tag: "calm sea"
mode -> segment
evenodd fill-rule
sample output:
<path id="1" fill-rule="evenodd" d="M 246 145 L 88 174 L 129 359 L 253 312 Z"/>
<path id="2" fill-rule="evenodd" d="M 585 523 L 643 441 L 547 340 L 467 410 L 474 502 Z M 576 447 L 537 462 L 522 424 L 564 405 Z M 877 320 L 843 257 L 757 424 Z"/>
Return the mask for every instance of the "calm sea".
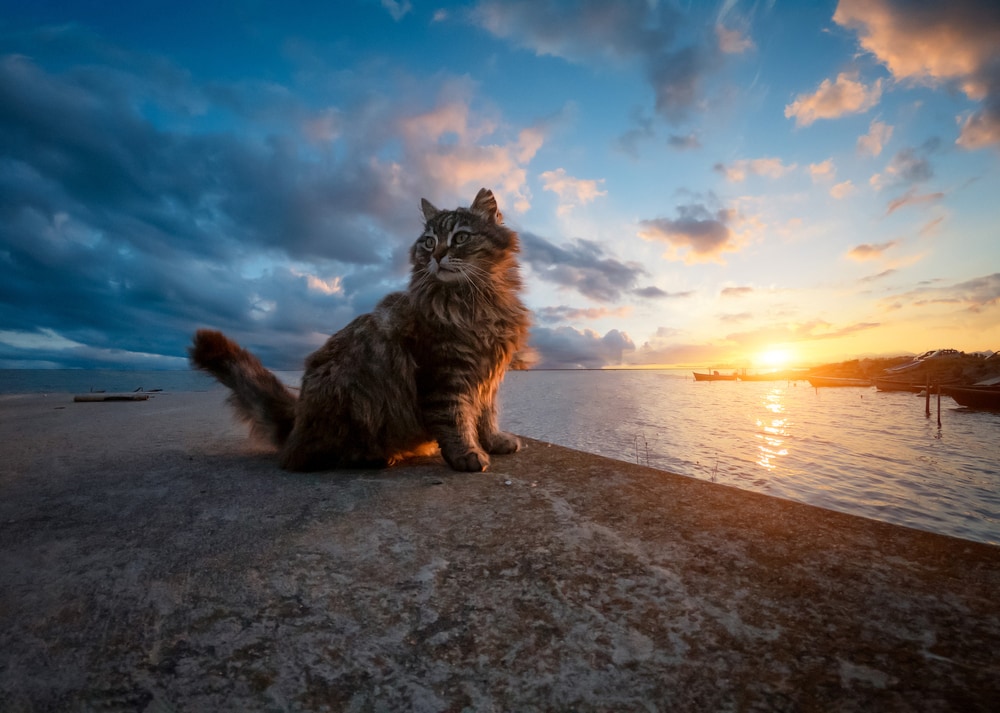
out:
<path id="1" fill-rule="evenodd" d="M 913 395 L 854 388 L 813 389 L 807 382 L 694 382 L 689 371 L 531 371 L 510 373 L 503 386 L 501 422 L 506 429 L 538 439 L 597 454 L 823 507 L 968 539 L 1000 544 L 1000 414 L 969 411 L 942 397 L 940 428 L 934 400 L 931 419 L 924 418 L 925 401 Z M 62 371 L 0 370 L 0 393 L 19 393 L 154 390 L 185 391 L 221 388 L 198 371 Z M 296 385 L 300 372 L 280 372 L 283 381 Z"/>

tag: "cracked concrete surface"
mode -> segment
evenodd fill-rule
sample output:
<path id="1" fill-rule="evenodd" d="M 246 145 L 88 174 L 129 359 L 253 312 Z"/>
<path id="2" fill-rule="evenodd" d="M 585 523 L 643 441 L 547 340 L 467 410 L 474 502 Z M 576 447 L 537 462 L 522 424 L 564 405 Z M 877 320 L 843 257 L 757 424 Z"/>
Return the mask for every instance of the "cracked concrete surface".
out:
<path id="1" fill-rule="evenodd" d="M 813 508 L 532 441 L 524 452 L 496 459 L 489 473 L 472 475 L 452 472 L 432 458 L 390 469 L 301 475 L 281 472 L 269 452 L 252 444 L 224 408 L 222 391 L 159 395 L 145 402 L 74 404 L 67 394 L 0 398 L 0 436 L 6 453 L 0 466 L 0 711 L 277 711 L 895 711 L 994 710 L 1000 694 L 1000 549 Z"/>

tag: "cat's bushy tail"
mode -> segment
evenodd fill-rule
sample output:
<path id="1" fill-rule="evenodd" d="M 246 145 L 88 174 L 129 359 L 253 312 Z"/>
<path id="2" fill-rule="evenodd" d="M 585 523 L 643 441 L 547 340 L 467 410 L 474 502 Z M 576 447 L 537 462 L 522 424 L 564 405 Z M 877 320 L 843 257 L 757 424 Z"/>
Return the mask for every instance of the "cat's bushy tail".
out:
<path id="1" fill-rule="evenodd" d="M 265 368 L 258 358 L 218 331 L 201 329 L 196 332 L 192 345 L 188 351 L 191 363 L 194 367 L 208 372 L 233 392 L 228 399 L 240 418 L 250 423 L 253 433 L 279 446 L 285 443 L 294 424 L 296 396 L 272 373 Z"/>

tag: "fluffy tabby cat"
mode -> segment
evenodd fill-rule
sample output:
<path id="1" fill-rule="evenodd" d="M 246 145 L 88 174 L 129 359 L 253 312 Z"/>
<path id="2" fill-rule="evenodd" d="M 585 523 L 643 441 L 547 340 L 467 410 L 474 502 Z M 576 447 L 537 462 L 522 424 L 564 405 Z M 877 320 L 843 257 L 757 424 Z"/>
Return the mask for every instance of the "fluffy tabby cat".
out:
<path id="1" fill-rule="evenodd" d="M 280 466 L 295 471 L 389 464 L 409 454 L 430 452 L 437 443 L 446 462 L 457 471 L 484 471 L 490 462 L 489 454 L 509 454 L 521 448 L 518 437 L 498 430 L 495 404 L 498 387 L 515 354 L 524 349 L 529 325 L 528 311 L 519 298 L 521 283 L 516 255 L 520 248 L 517 233 L 505 227 L 493 193 L 483 188 L 470 207 L 444 211 L 422 199 L 425 229 L 410 251 L 412 270 L 408 290 L 387 295 L 371 313 L 357 317 L 308 358 L 298 398 L 250 353 L 217 331 L 199 330 L 189 351 L 192 365 L 208 372 L 233 391 L 229 399 L 239 416 L 280 449 Z"/>

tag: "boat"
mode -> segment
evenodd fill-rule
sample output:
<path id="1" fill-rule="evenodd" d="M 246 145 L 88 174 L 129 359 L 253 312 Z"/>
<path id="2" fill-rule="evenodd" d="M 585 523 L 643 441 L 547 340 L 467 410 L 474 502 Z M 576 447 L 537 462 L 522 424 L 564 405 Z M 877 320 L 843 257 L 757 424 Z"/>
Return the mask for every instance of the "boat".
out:
<path id="1" fill-rule="evenodd" d="M 807 378 L 813 387 L 868 387 L 872 386 L 872 382 L 868 379 L 841 377 L 813 376 Z"/>
<path id="2" fill-rule="evenodd" d="M 721 374 L 717 371 L 709 373 L 692 372 L 696 381 L 734 381 L 738 378 L 736 373 L 730 374 Z"/>
<path id="3" fill-rule="evenodd" d="M 919 384 L 906 381 L 882 378 L 875 378 L 874 383 L 875 387 L 880 391 L 901 391 L 913 393 L 920 393 L 926 388 L 926 384 Z"/>
<path id="4" fill-rule="evenodd" d="M 1000 411 L 1000 385 L 990 385 L 982 386 L 978 385 L 962 386 L 946 385 L 941 387 L 941 392 L 950 397 L 960 405 L 972 409 L 981 410 Z"/>
<path id="5" fill-rule="evenodd" d="M 919 394 L 924 392 L 928 387 L 927 381 L 912 381 L 903 379 L 883 378 L 874 378 L 874 384 L 879 391 L 904 391 Z M 929 385 L 933 388 L 957 383 L 955 379 L 949 379 L 945 381 L 932 380 Z"/>

